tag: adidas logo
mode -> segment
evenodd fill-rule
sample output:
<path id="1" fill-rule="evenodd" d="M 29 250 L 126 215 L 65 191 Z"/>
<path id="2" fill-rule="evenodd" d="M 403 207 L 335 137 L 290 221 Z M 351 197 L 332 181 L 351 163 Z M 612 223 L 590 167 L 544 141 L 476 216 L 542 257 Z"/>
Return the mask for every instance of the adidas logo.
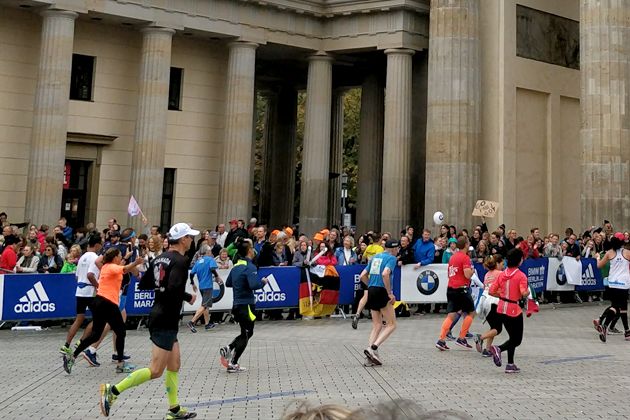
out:
<path id="1" fill-rule="evenodd" d="M 14 306 L 14 311 L 17 313 L 50 312 L 54 312 L 56 308 L 55 304 L 50 302 L 50 300 L 41 282 L 37 282 L 31 289 L 27 291 L 25 295 L 19 299 L 19 303 Z"/>
<path id="2" fill-rule="evenodd" d="M 286 300 L 286 294 L 282 292 L 273 274 L 270 274 L 267 278 L 267 283 L 261 290 L 256 292 L 255 296 L 257 302 L 278 302 Z"/>
<path id="3" fill-rule="evenodd" d="M 592 286 L 596 285 L 596 278 L 594 272 L 594 270 L 592 264 L 588 264 L 588 265 L 585 271 L 582 275 L 582 285 L 585 286 Z"/>

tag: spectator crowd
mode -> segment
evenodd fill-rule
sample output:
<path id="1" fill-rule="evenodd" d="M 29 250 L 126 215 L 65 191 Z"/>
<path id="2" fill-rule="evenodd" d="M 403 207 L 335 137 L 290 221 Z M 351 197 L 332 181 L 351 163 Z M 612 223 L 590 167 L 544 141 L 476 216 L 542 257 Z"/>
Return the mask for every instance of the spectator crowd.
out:
<path id="1" fill-rule="evenodd" d="M 299 233 L 296 227 L 287 225 L 271 228 L 253 218 L 247 223 L 242 219 L 234 219 L 210 229 L 203 230 L 187 254 L 191 268 L 199 258 L 207 256 L 214 258 L 219 269 L 231 269 L 236 252 L 235 241 L 238 237 L 250 239 L 256 252 L 255 263 L 258 267 L 274 266 L 341 265 L 365 264 L 375 255 L 384 251 L 384 244 L 389 240 L 398 240 L 400 244 L 397 256 L 399 266 L 413 264 L 418 267 L 436 263 L 447 263 L 456 250 L 457 238 L 462 235 L 468 238 L 470 243 L 469 255 L 474 262 L 483 263 L 486 257 L 498 254 L 505 256 L 509 250 L 519 247 L 526 258 L 594 257 L 606 251 L 612 235 L 623 235 L 626 247 L 630 247 L 630 232 L 615 233 L 611 222 L 604 220 L 602 226 L 592 226 L 578 233 L 568 227 L 563 235 L 553 232 L 543 234 L 537 226 L 522 234 L 501 224 L 491 231 L 485 221 L 469 230 L 446 224 L 439 225 L 435 231 L 407 226 L 399 232 L 355 232 L 352 228 L 335 226 L 324 228 L 310 237 Z M 149 226 L 146 218 L 144 231 L 140 233 L 129 227 L 122 229 L 115 218 L 110 218 L 106 228 L 99 231 L 93 222 L 81 227 L 70 227 L 62 216 L 51 230 L 48 225 L 37 225 L 26 223 L 10 223 L 5 212 L 0 214 L 2 233 L 0 239 L 0 272 L 5 273 L 72 273 L 76 271 L 76 265 L 92 236 L 101 234 L 104 244 L 102 252 L 117 246 L 130 262 L 139 256 L 149 263 L 167 249 L 168 241 L 157 226 Z M 560 302 L 560 293 L 548 294 L 539 298 L 543 303 L 550 299 Z M 575 301 L 598 299 L 598 294 L 582 296 L 572 294 Z M 417 312 L 428 312 L 430 308 L 421 304 Z M 281 312 L 270 317 L 277 319 L 283 318 Z M 436 305 L 434 312 L 440 311 L 440 305 Z"/>

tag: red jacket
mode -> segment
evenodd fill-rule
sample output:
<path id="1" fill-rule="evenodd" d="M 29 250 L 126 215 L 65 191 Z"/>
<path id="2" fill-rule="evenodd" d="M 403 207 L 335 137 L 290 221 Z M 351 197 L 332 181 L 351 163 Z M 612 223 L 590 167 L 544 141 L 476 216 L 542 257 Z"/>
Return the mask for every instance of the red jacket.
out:
<path id="1" fill-rule="evenodd" d="M 323 255 L 317 259 L 316 264 L 321 265 L 336 265 L 337 263 L 337 258 L 333 255 Z"/>
<path id="2" fill-rule="evenodd" d="M 0 268 L 10 271 L 14 271 L 17 261 L 17 255 L 14 250 L 12 246 L 7 246 L 0 257 Z"/>
<path id="3" fill-rule="evenodd" d="M 518 246 L 521 249 L 523 253 L 523 258 L 525 259 L 530 258 L 530 249 L 529 245 L 527 241 L 521 241 Z M 531 257 L 535 258 L 539 258 L 540 256 L 539 252 L 538 250 L 534 248 Z"/>

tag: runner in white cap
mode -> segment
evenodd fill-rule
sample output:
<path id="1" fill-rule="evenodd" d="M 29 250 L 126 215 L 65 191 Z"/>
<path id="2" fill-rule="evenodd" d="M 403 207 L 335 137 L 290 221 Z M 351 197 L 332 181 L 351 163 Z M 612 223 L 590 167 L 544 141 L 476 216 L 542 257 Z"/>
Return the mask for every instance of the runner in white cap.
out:
<path id="1" fill-rule="evenodd" d="M 155 301 L 149 319 L 150 338 L 153 344 L 150 367 L 135 370 L 116 385 L 102 384 L 101 389 L 100 407 L 103 414 L 108 417 L 112 405 L 120 393 L 130 388 L 160 377 L 166 369 L 165 384 L 169 405 L 166 420 L 195 418 L 196 414 L 180 406 L 178 398 L 178 374 L 181 364 L 180 349 L 177 337 L 180 312 L 183 302 L 194 303 L 196 296 L 184 291 L 188 277 L 188 264 L 185 256 L 198 232 L 185 223 L 176 223 L 168 232 L 169 250 L 153 260 L 140 282 L 139 288 L 144 290 L 153 289 L 155 293 Z"/>

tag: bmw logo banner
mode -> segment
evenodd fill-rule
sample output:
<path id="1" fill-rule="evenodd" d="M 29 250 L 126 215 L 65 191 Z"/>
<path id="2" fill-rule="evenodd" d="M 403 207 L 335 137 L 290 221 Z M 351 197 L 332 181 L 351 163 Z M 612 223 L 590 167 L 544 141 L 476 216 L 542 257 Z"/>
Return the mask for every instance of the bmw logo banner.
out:
<path id="1" fill-rule="evenodd" d="M 413 264 L 402 266 L 401 273 L 401 300 L 407 303 L 437 303 L 446 302 L 446 292 L 448 281 L 446 264 L 433 264 L 416 268 Z"/>
<path id="2" fill-rule="evenodd" d="M 576 288 L 574 285 L 568 283 L 562 261 L 556 258 L 548 258 L 548 271 L 546 285 L 546 290 L 551 291 L 572 291 Z"/>

